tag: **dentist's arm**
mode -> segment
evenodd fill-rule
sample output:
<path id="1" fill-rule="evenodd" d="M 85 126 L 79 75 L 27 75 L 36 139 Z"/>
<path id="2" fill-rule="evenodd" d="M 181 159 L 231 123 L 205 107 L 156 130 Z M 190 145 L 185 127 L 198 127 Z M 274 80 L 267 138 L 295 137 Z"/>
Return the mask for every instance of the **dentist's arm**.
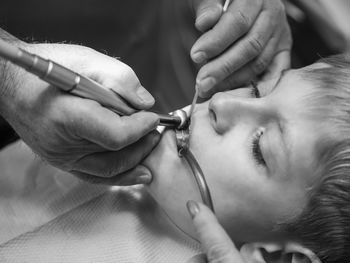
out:
<path id="1" fill-rule="evenodd" d="M 192 48 L 191 53 L 192 60 L 202 66 L 198 73 L 196 81 L 202 97 L 208 97 L 216 92 L 231 89 L 242 85 L 258 77 L 262 76 L 266 78 L 272 77 L 280 72 L 284 69 L 289 67 L 290 61 L 290 53 L 292 42 L 290 30 L 287 21 L 282 0 L 232 0 L 226 12 L 222 12 L 223 0 L 191 0 L 196 19 L 195 25 L 197 29 L 203 32 L 202 36 L 196 41 Z"/>
<path id="2" fill-rule="evenodd" d="M 38 78 L 11 64 L 0 59 L 0 113 L 10 124 L 27 145 L 45 161 L 59 168 L 75 174 L 81 178 L 93 182 L 111 184 L 124 184 L 147 183 L 152 179 L 147 168 L 138 164 L 149 153 L 159 140 L 159 135 L 154 131 L 158 122 L 158 116 L 152 113 L 141 112 L 125 117 L 121 117 L 94 101 L 70 95 L 50 86 Z M 17 39 L 6 32 L 0 29 L 0 38 L 44 57 L 49 58 L 118 92 L 134 107 L 141 110 L 150 108 L 154 104 L 154 99 L 141 85 L 133 70 L 124 63 L 85 47 L 73 45 L 57 44 L 28 44 Z"/>

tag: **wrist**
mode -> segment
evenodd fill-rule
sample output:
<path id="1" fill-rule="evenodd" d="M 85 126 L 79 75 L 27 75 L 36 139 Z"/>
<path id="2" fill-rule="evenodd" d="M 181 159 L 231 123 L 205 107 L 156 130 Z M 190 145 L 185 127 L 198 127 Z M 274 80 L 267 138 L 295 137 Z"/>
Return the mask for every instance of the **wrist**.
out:
<path id="1" fill-rule="evenodd" d="M 11 111 L 11 107 L 14 104 L 13 99 L 15 96 L 16 90 L 21 82 L 21 75 L 25 72 L 20 69 L 9 61 L 5 60 L 0 57 L 0 115 L 6 118 L 7 112 Z M 26 48 L 26 43 L 16 38 L 0 28 L 0 38 L 5 41 L 11 43 L 11 44 L 22 48 Z"/>

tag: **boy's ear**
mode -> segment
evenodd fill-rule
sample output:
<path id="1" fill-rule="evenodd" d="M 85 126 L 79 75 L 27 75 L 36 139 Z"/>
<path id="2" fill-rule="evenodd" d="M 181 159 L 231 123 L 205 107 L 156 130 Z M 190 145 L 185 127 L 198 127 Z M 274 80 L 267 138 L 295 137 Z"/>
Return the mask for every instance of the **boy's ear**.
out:
<path id="1" fill-rule="evenodd" d="M 299 244 L 294 242 L 280 243 L 268 243 L 263 242 L 259 243 L 249 243 L 245 244 L 241 247 L 240 252 L 242 256 L 247 262 L 252 263 L 321 263 L 321 260 L 310 249 L 306 248 Z"/>

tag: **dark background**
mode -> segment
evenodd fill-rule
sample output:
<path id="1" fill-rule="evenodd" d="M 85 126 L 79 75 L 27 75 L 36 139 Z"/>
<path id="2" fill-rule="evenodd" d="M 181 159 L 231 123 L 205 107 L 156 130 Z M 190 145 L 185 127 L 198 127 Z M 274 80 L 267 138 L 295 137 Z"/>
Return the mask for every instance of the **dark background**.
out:
<path id="1" fill-rule="evenodd" d="M 121 59 L 131 66 L 142 79 L 147 79 L 147 72 L 138 70 L 139 66 L 133 59 L 137 54 L 130 55 L 131 45 L 137 45 L 134 42 L 142 38 L 155 39 L 156 30 L 155 25 L 158 19 L 158 11 L 159 7 L 158 0 L 130 0 L 126 1 L 114 0 L 2 0 L 0 11 L 0 27 L 6 30 L 17 37 L 30 42 L 36 41 L 39 42 L 61 42 L 85 45 L 112 56 L 121 56 Z M 145 60 L 145 57 L 151 57 L 152 54 L 146 51 L 149 46 L 145 46 L 150 41 L 138 41 L 137 48 L 133 47 L 133 51 L 140 51 L 138 55 L 142 57 L 139 61 Z M 152 60 L 147 59 L 150 64 Z"/>

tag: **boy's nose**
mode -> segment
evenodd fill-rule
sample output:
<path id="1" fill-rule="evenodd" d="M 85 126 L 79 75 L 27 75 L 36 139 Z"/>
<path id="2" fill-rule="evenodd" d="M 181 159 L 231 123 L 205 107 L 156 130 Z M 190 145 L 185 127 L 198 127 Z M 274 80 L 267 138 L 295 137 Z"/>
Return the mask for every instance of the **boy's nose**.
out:
<path id="1" fill-rule="evenodd" d="M 223 134 L 228 131 L 236 125 L 242 123 L 251 123 L 253 122 L 260 125 L 266 112 L 265 107 L 258 101 L 261 99 L 247 98 L 237 97 L 224 93 L 216 93 L 212 98 L 209 104 L 209 113 L 212 125 L 218 134 Z"/>

